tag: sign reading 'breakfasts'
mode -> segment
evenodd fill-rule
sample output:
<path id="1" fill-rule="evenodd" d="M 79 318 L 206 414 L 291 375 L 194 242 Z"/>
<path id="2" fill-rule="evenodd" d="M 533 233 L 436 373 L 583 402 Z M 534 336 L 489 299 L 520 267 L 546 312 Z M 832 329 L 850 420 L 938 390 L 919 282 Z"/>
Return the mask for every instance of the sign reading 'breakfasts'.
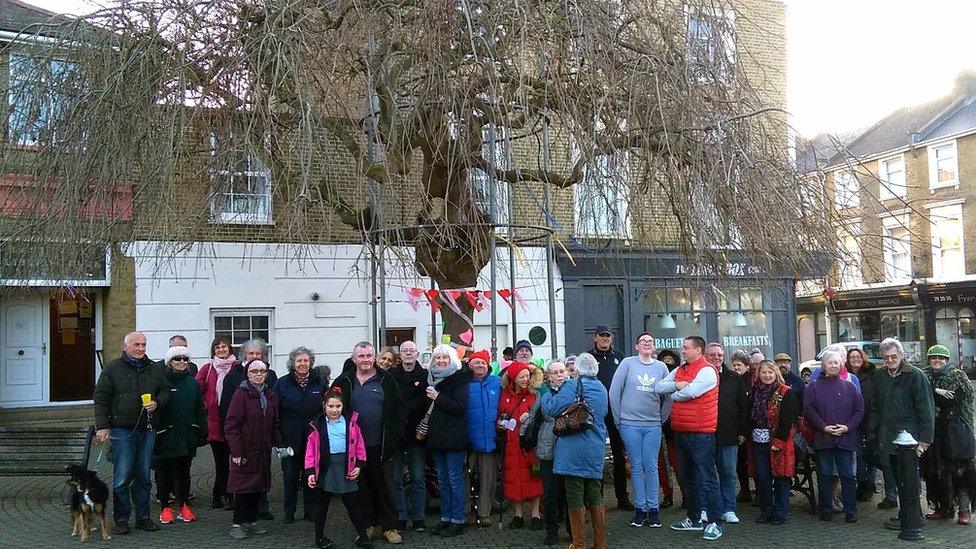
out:
<path id="1" fill-rule="evenodd" d="M 771 345 L 769 335 L 762 334 L 760 335 L 728 336 L 723 336 L 723 346 L 727 348 L 748 347 L 753 347 L 757 346 L 762 347 Z"/>

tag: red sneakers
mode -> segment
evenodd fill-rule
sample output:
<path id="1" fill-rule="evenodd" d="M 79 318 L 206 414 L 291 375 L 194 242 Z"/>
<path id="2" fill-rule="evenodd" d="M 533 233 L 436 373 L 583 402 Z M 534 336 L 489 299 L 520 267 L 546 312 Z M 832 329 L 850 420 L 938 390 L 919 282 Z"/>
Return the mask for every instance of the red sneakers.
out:
<path id="1" fill-rule="evenodd" d="M 182 522 L 192 522 L 196 520 L 196 518 L 191 509 L 188 505 L 184 505 L 181 509 L 179 514 L 177 518 Z"/>
<path id="2" fill-rule="evenodd" d="M 961 509 L 958 514 L 957 524 L 967 526 L 970 524 L 970 513 Z"/>
<path id="3" fill-rule="evenodd" d="M 172 508 L 168 507 L 164 507 L 161 512 L 159 516 L 159 521 L 163 524 L 170 524 L 174 523 L 175 519 L 175 514 Z"/>

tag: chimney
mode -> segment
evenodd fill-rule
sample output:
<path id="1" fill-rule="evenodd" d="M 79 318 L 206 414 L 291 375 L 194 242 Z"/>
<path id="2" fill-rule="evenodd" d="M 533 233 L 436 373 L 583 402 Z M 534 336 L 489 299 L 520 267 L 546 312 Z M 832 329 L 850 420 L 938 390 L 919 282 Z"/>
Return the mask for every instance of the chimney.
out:
<path id="1" fill-rule="evenodd" d="M 964 70 L 958 74 L 955 81 L 954 91 L 954 95 L 968 97 L 976 94 L 976 71 L 970 70 Z"/>

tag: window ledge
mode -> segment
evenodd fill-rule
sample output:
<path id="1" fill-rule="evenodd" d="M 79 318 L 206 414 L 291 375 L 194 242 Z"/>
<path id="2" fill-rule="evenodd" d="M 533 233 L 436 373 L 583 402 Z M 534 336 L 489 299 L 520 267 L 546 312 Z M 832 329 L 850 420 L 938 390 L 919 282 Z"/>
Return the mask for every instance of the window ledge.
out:
<path id="1" fill-rule="evenodd" d="M 259 225 L 274 226 L 274 221 L 270 218 L 261 218 L 236 217 L 232 218 L 210 218 L 210 225 Z"/>
<path id="2" fill-rule="evenodd" d="M 956 190 L 960 190 L 960 185 L 958 180 L 946 182 L 939 184 L 934 185 L 930 183 L 929 190 L 930 190 L 930 194 L 934 194 L 935 190 L 946 188 L 953 188 Z"/>

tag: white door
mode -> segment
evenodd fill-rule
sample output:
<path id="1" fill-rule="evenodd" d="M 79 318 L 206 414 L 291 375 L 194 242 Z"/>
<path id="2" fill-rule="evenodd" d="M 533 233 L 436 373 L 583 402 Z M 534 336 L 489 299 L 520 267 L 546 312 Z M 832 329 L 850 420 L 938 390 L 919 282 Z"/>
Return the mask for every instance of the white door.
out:
<path id="1" fill-rule="evenodd" d="M 18 297 L 4 297 L 0 306 L 0 379 L 0 404 L 7 406 L 23 406 L 45 403 L 46 338 L 45 321 L 45 306 L 47 302 L 45 296 L 34 296 Z"/>

